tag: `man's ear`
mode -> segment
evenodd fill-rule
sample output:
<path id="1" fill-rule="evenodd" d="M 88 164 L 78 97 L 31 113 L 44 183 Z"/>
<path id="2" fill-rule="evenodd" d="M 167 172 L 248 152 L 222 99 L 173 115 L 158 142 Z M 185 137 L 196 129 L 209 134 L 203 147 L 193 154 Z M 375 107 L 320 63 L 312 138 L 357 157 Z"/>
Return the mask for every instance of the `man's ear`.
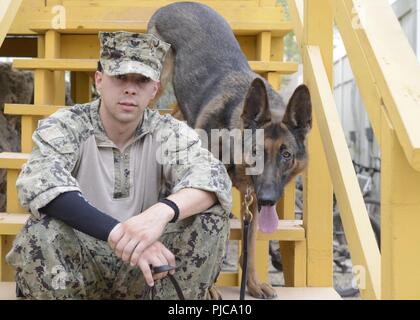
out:
<path id="1" fill-rule="evenodd" d="M 241 116 L 244 124 L 244 128 L 259 128 L 271 120 L 271 113 L 269 107 L 267 92 L 265 85 L 262 79 L 256 77 L 251 84 L 249 88 L 244 102 L 244 106 L 243 111 Z"/>
<path id="2" fill-rule="evenodd" d="M 310 93 L 308 87 L 305 85 L 300 85 L 295 91 L 290 99 L 283 119 L 283 123 L 287 125 L 291 130 L 299 130 L 304 136 L 308 133 L 312 126 L 312 111 Z"/>
<path id="3" fill-rule="evenodd" d="M 159 91 L 160 85 L 161 87 L 160 81 L 154 81 L 154 89 L 152 93 L 151 100 L 155 98 L 158 91 Z"/>
<path id="4" fill-rule="evenodd" d="M 98 92 L 100 93 L 101 87 L 103 76 L 102 72 L 98 71 L 96 71 L 94 75 L 95 81 L 95 85 Z"/>

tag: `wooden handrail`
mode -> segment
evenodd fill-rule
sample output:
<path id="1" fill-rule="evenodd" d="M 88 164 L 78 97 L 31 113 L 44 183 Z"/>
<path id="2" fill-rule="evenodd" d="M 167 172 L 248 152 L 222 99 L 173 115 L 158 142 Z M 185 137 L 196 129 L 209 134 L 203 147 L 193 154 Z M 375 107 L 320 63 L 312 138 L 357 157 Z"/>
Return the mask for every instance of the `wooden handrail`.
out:
<path id="1" fill-rule="evenodd" d="M 338 201 L 341 217 L 352 259 L 353 265 L 362 266 L 366 272 L 365 288 L 359 288 L 362 297 L 366 299 L 379 299 L 381 291 L 380 286 L 380 255 L 379 251 L 357 179 L 353 167 L 351 158 L 333 96 L 323 63 L 319 47 L 307 46 L 304 53 L 309 63 L 307 66 L 313 86 L 311 91 L 315 114 L 319 124 L 324 147 L 336 196 Z"/>
<path id="2" fill-rule="evenodd" d="M 304 38 L 304 21 L 302 1 L 298 0 L 288 0 L 289 5 L 297 40 L 306 63 L 304 67 L 307 73 L 312 96 L 314 111 L 319 127 L 333 185 L 338 201 L 341 216 L 352 259 L 353 265 L 362 266 L 365 273 L 365 286 L 360 291 L 362 297 L 366 299 L 381 299 L 381 259 L 360 188 L 353 168 L 350 154 L 338 114 L 326 69 L 324 65 L 321 52 L 319 46 L 309 46 Z"/>
<path id="3" fill-rule="evenodd" d="M 418 124 L 420 117 L 420 66 L 414 53 L 388 1 L 384 0 L 358 0 L 356 5 L 354 0 L 337 0 L 337 10 L 345 11 L 351 20 L 356 37 L 351 40 L 348 36 L 343 39 L 346 47 L 355 46 L 357 50 L 362 50 L 374 78 L 386 111 L 397 135 L 409 163 L 415 170 L 420 171 L 420 131 Z M 339 25 L 343 25 L 343 15 L 335 15 Z M 378 121 L 378 118 L 369 120 Z"/>
<path id="4" fill-rule="evenodd" d="M 1 47 L 6 36 L 17 13 L 19 8 L 20 8 L 22 1 L 23 0 L 3 0 L 0 4 L 0 47 Z"/>

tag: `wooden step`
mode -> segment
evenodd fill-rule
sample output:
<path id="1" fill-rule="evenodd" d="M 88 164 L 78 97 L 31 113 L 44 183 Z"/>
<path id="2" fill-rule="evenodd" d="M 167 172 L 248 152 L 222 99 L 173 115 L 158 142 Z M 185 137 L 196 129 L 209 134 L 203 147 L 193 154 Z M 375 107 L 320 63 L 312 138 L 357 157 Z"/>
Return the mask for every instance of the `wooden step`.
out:
<path id="1" fill-rule="evenodd" d="M 66 1 L 65 8 L 65 24 L 64 28 L 55 28 L 55 30 L 61 33 L 80 34 L 96 34 L 100 31 L 118 31 L 122 30 L 134 32 L 146 32 L 148 23 L 151 17 L 159 7 L 167 4 L 167 2 L 135 1 L 129 6 L 120 4 L 120 1 L 108 1 L 113 5 L 105 5 L 100 2 L 98 2 L 93 5 L 71 5 L 72 1 Z M 284 15 L 281 6 L 249 6 L 249 1 L 236 2 L 220 1 L 218 5 L 213 0 L 206 3 L 211 6 L 225 18 L 232 29 L 235 35 L 256 35 L 263 31 L 270 31 L 275 36 L 282 37 L 293 30 L 293 24 L 289 21 L 285 21 L 282 19 Z M 37 33 L 43 33 L 53 28 L 51 19 L 53 16 L 51 13 L 51 7 L 45 7 L 34 10 L 25 27 Z M 16 32 L 13 27 L 9 33 Z"/>
<path id="2" fill-rule="evenodd" d="M 7 114 L 12 115 L 31 116 L 35 116 L 46 117 L 52 114 L 62 108 L 65 108 L 65 106 L 45 105 L 18 104 L 4 104 L 4 113 Z"/>
<path id="3" fill-rule="evenodd" d="M 17 69 L 30 70 L 40 70 L 63 71 L 93 72 L 97 70 L 97 64 L 98 60 L 94 59 L 44 59 L 37 58 L 33 59 L 21 59 L 13 61 L 13 67 Z M 249 64 L 252 70 L 259 73 L 276 72 L 283 74 L 292 74 L 298 71 L 298 65 L 297 63 L 269 61 L 271 62 L 255 61 L 249 61 Z"/>
<path id="4" fill-rule="evenodd" d="M 29 154 L 27 153 L 19 153 L 7 152 L 4 152 L 0 153 L 0 169 L 16 169 L 20 170 L 25 163 L 26 163 L 29 158 Z"/>
<path id="5" fill-rule="evenodd" d="M 306 288 L 274 287 L 278 296 L 273 300 L 341 300 L 341 298 L 337 292 L 332 288 L 320 288 L 316 287 Z M 0 300 L 16 300 L 15 289 L 15 282 L 0 282 Z M 239 300 L 239 294 L 240 290 L 239 287 L 218 287 L 218 290 L 221 292 L 223 300 Z M 246 293 L 245 300 L 261 300 L 252 297 Z"/>
<path id="6" fill-rule="evenodd" d="M 69 108 L 69 106 L 45 105 L 20 104 L 5 104 L 4 109 L 5 114 L 13 115 L 30 116 L 35 116 L 46 117 L 57 111 L 62 108 Z M 158 109 L 161 114 L 167 114 L 172 112 L 172 109 Z"/>
<path id="7" fill-rule="evenodd" d="M 327 287 L 323 288 L 319 287 L 307 287 L 303 288 L 289 287 L 274 287 L 275 291 L 276 289 L 277 297 L 273 300 L 340 300 L 342 299 L 338 293 L 333 288 Z M 240 287 L 218 287 L 218 290 L 221 292 L 223 300 L 239 300 Z M 248 294 L 245 295 L 245 300 L 261 300 L 256 298 L 252 297 Z"/>
<path id="8" fill-rule="evenodd" d="M 17 300 L 16 295 L 16 286 L 15 282 L 0 282 L 0 300 Z"/>
<path id="9" fill-rule="evenodd" d="M 301 241 L 305 240 L 305 231 L 302 225 L 302 220 L 280 220 L 278 227 L 276 232 L 270 233 L 264 233 L 259 231 L 257 236 L 257 240 L 271 240 L 294 241 Z M 230 222 L 230 240 L 242 240 L 241 224 L 238 219 L 232 219 Z"/>
<path id="10" fill-rule="evenodd" d="M 26 222 L 30 215 L 31 214 L 15 213 L 0 213 L 0 235 L 15 235 L 19 233 L 23 226 Z"/>

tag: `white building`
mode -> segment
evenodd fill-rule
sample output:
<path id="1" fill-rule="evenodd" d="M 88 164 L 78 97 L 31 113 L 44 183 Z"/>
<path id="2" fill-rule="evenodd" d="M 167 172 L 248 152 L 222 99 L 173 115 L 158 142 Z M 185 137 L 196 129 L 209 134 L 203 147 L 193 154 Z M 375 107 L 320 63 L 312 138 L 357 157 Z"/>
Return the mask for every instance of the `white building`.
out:
<path id="1" fill-rule="evenodd" d="M 343 45 L 338 30 L 335 35 L 334 64 L 334 93 L 337 106 L 342 122 L 343 127 L 352 156 L 356 162 L 369 167 L 378 166 L 376 158 L 379 157 L 379 149 L 374 139 L 371 127 L 360 95 Z M 409 41 L 417 55 L 420 59 L 420 18 L 419 14 L 420 6 L 420 0 L 399 0 L 395 1 L 390 1 L 395 12 Z"/>

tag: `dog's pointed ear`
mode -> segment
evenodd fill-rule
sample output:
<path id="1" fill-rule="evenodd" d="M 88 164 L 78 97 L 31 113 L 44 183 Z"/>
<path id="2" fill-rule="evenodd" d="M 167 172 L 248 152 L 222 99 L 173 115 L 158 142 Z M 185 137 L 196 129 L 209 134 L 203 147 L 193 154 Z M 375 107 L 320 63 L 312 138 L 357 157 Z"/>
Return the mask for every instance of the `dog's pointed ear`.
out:
<path id="1" fill-rule="evenodd" d="M 283 119 L 283 123 L 287 125 L 291 130 L 299 130 L 305 135 L 309 132 L 312 126 L 312 110 L 310 93 L 308 87 L 305 85 L 300 85 L 295 91 L 290 99 Z"/>
<path id="2" fill-rule="evenodd" d="M 244 124 L 244 128 L 258 128 L 263 126 L 263 125 L 271 120 L 271 112 L 270 112 L 266 87 L 262 79 L 256 77 L 251 84 L 249 88 L 245 99 L 243 111 L 241 116 Z"/>

